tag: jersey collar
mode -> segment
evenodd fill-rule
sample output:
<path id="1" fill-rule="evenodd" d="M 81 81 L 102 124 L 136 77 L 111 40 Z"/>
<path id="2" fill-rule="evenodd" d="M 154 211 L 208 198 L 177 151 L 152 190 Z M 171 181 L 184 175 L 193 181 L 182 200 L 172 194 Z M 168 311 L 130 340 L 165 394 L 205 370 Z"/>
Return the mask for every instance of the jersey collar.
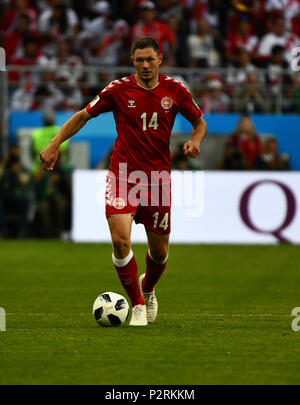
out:
<path id="1" fill-rule="evenodd" d="M 156 88 L 160 84 L 160 80 L 161 78 L 159 73 L 158 77 L 158 81 L 156 85 L 151 88 L 146 88 L 140 85 L 137 81 L 135 77 L 135 74 L 133 74 L 133 78 L 136 84 L 143 89 L 146 90 L 150 91 Z"/>

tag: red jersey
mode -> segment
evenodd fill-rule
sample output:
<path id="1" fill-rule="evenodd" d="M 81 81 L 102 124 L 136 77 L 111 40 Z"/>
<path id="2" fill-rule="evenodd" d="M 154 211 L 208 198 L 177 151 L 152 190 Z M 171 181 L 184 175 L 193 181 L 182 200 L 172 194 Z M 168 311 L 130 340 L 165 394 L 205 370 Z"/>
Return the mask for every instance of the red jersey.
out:
<path id="1" fill-rule="evenodd" d="M 127 163 L 127 175 L 136 170 L 143 171 L 148 177 L 147 181 L 155 185 L 155 181 L 151 173 L 154 172 L 171 171 L 171 156 L 169 146 L 169 141 L 175 118 L 179 111 L 187 120 L 193 123 L 203 116 L 202 112 L 197 105 L 193 102 L 192 95 L 182 83 L 170 77 L 160 74 L 158 84 L 151 89 L 147 89 L 138 84 L 134 74 L 112 82 L 98 94 L 96 98 L 85 107 L 87 111 L 93 118 L 104 112 L 113 111 L 117 132 L 117 136 L 110 163 L 109 169 L 117 178 L 122 177 L 119 173 L 120 163 Z M 131 181 L 127 176 L 126 180 Z"/>

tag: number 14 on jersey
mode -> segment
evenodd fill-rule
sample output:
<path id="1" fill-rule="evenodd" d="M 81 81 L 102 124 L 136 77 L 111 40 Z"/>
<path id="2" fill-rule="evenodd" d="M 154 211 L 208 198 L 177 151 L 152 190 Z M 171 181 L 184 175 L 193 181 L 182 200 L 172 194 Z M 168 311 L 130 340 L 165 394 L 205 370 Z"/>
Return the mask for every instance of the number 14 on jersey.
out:
<path id="1" fill-rule="evenodd" d="M 158 112 L 154 112 L 148 124 L 148 128 L 152 128 L 155 130 L 157 130 L 158 126 L 157 117 Z M 147 114 L 145 111 L 141 116 L 140 118 L 142 119 L 143 127 L 143 131 L 146 131 L 147 129 Z"/>

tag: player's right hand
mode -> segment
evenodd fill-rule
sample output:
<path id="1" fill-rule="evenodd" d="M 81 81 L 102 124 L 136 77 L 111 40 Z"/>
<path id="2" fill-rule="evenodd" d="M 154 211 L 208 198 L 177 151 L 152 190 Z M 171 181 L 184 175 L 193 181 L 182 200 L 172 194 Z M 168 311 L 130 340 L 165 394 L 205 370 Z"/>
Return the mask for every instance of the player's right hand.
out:
<path id="1" fill-rule="evenodd" d="M 49 170 L 53 170 L 53 169 L 58 158 L 58 152 L 59 154 L 58 148 L 55 147 L 51 145 L 50 145 L 42 151 L 40 153 L 40 159 L 42 162 L 42 168 L 49 171 Z"/>

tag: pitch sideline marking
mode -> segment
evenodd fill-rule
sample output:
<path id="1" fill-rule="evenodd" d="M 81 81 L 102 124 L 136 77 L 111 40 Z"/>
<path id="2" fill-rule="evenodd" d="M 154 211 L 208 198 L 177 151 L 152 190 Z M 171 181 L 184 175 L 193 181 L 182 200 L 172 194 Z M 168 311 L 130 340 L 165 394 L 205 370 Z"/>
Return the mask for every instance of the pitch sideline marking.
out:
<path id="1" fill-rule="evenodd" d="M 265 313 L 243 314 L 229 314 L 223 313 L 225 314 L 217 313 L 193 313 L 192 315 L 198 316 L 209 317 L 263 317 L 288 317 L 292 316 L 290 314 L 276 313 Z M 63 315 L 63 313 L 10 313 L 5 313 L 8 315 L 17 316 L 15 315 L 30 316 L 56 316 Z M 160 314 L 157 315 L 159 316 L 170 316 L 170 314 L 164 313 Z M 87 315 L 89 313 L 85 312 L 87 313 L 78 313 L 79 316 Z M 180 317 L 181 314 L 176 314 Z M 183 316 L 187 316 L 183 314 L 181 315 Z"/>

